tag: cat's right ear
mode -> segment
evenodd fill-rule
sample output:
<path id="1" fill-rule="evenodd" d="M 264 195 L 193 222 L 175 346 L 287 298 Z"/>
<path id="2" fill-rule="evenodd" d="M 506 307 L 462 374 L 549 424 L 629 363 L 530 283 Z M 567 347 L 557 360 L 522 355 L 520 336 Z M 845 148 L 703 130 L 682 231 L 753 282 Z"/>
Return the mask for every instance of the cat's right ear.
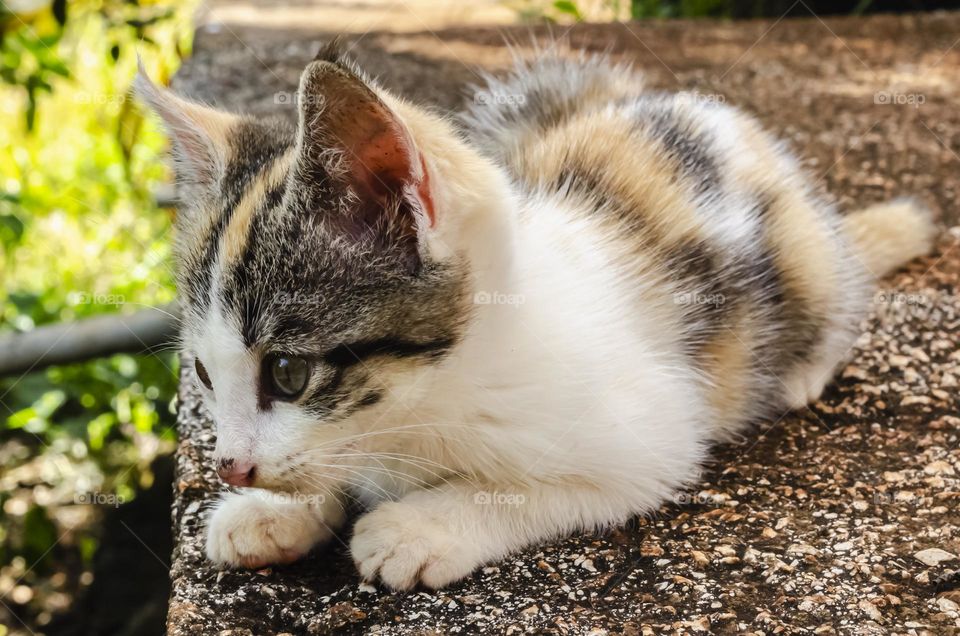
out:
<path id="1" fill-rule="evenodd" d="M 230 131 L 238 120 L 237 116 L 180 98 L 170 91 L 154 84 L 147 75 L 143 66 L 140 62 L 134 85 L 136 93 L 162 120 L 169 136 L 177 181 L 178 196 L 184 200 L 193 201 L 202 200 L 215 194 L 217 185 L 224 172 L 229 144 Z"/>

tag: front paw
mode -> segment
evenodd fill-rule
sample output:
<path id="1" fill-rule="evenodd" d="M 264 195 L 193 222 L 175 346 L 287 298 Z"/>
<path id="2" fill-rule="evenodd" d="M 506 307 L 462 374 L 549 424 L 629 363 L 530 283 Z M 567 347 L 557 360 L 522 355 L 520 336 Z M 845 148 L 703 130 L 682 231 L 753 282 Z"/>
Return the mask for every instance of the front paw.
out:
<path id="1" fill-rule="evenodd" d="M 303 504 L 279 501 L 271 498 L 270 494 L 253 491 L 245 494 L 228 493 L 213 513 L 208 524 L 206 544 L 206 552 L 209 559 L 220 566 L 250 568 L 258 568 L 271 564 L 283 564 L 295 561 L 307 554 L 312 547 L 332 536 L 332 532 L 321 520 L 318 512 Z"/>
<path id="2" fill-rule="evenodd" d="M 470 574 L 480 563 L 472 554 L 474 546 L 425 515 L 416 506 L 400 502 L 387 502 L 360 518 L 356 523 L 350 549 L 361 575 L 366 580 L 380 579 L 387 586 L 395 590 L 408 590 L 420 583 L 435 589 L 456 581 Z"/>

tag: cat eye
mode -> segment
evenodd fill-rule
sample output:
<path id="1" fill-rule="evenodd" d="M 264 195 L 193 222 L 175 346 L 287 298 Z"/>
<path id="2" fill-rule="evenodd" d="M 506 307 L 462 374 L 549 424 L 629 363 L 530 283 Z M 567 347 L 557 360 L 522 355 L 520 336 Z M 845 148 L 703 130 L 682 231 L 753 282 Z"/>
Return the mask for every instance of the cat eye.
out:
<path id="1" fill-rule="evenodd" d="M 273 397 L 285 400 L 291 400 L 300 396 L 307 386 L 310 376 L 310 363 L 302 357 L 283 355 L 271 355 L 265 359 L 265 372 L 267 392 Z"/>
<path id="2" fill-rule="evenodd" d="M 198 378 L 207 389 L 212 391 L 213 389 L 212 383 L 206 368 L 199 359 L 195 359 L 195 370 Z"/>

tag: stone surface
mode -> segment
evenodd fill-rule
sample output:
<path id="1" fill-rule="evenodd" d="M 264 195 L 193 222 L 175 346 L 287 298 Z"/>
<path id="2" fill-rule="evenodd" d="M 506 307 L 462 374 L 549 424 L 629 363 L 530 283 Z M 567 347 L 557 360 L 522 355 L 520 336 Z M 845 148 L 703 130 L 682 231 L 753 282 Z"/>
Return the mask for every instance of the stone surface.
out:
<path id="1" fill-rule="evenodd" d="M 960 575 L 956 561 L 927 562 L 914 556 L 934 549 L 960 555 L 960 417 L 958 411 L 960 312 L 960 227 L 945 232 L 936 253 L 883 282 L 850 363 L 815 406 L 759 425 L 739 442 L 717 448 L 699 486 L 651 516 L 606 533 L 586 534 L 531 549 L 485 569 L 449 590 L 395 595 L 359 581 L 341 539 L 292 566 L 249 572 L 217 572 L 202 557 L 203 518 L 220 487 L 207 457 L 215 438 L 186 370 L 182 389 L 169 634 L 382 633 L 680 633 L 749 631 L 769 633 L 951 633 L 960 630 Z M 656 88 L 696 90 L 704 99 L 722 99 L 750 110 L 797 148 L 809 169 L 842 206 L 850 208 L 913 192 L 933 206 L 946 226 L 955 224 L 960 142 L 960 112 L 956 109 L 960 15 L 917 17 L 717 23 L 693 22 L 578 26 L 563 35 L 571 45 L 636 61 Z M 188 94 L 237 109 L 289 117 L 299 71 L 324 38 L 309 24 L 283 29 L 221 24 L 200 29 L 192 57 L 175 81 Z M 528 43 L 546 31 L 459 29 L 436 33 L 372 34 L 353 38 L 355 56 L 387 85 L 418 101 L 453 110 L 472 95 L 468 83 L 477 80 L 475 64 L 496 72 L 510 61 L 503 40 Z"/>

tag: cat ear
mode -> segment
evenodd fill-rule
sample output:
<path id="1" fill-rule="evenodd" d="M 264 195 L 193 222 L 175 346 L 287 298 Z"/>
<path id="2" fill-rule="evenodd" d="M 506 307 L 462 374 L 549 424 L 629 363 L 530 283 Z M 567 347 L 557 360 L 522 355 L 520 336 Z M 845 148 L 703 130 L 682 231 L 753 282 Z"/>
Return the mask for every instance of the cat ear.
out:
<path id="1" fill-rule="evenodd" d="M 302 181 L 327 177 L 347 184 L 360 203 L 351 208 L 340 221 L 348 233 L 363 236 L 382 236 L 384 231 L 390 232 L 391 238 L 415 242 L 421 228 L 434 226 L 435 214 L 426 164 L 406 126 L 360 77 L 335 61 L 317 60 L 308 65 L 301 78 L 299 93 L 299 120 L 297 174 Z"/>
<path id="2" fill-rule="evenodd" d="M 228 133 L 237 120 L 237 116 L 180 98 L 171 92 L 154 84 L 147 75 L 142 64 L 138 62 L 138 73 L 134 83 L 136 93 L 162 120 L 170 138 L 177 180 L 178 196 L 186 200 L 211 195 L 224 171 L 228 146 Z"/>

